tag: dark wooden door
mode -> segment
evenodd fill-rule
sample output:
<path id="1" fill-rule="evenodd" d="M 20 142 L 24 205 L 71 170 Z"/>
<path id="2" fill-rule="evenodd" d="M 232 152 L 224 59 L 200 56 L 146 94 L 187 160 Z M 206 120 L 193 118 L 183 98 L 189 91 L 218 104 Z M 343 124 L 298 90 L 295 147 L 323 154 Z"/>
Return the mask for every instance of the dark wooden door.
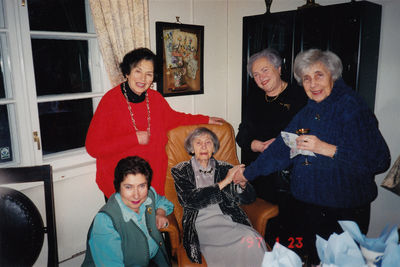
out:
<path id="1" fill-rule="evenodd" d="M 329 50 L 335 53 L 341 58 L 343 65 L 343 72 L 342 76 L 346 83 L 359 93 L 364 99 L 372 110 L 374 109 L 379 49 L 381 17 L 381 6 L 367 1 L 354 2 L 297 10 L 244 17 L 243 22 L 242 99 L 242 118 L 244 117 L 245 107 L 247 103 L 247 97 L 250 91 L 256 89 L 256 85 L 247 73 L 246 67 L 248 58 L 254 53 L 268 47 L 276 49 L 281 55 L 283 59 L 282 74 L 283 79 L 287 81 L 293 81 L 293 64 L 295 56 L 300 52 L 312 48 L 316 48 L 324 50 Z"/>
<path id="2" fill-rule="evenodd" d="M 292 69 L 293 55 L 293 27 L 295 11 L 287 11 L 289 12 L 284 12 L 254 16 L 244 17 L 243 22 L 243 51 L 242 74 L 242 107 L 246 106 L 246 101 L 250 92 L 254 90 L 260 90 L 257 86 L 252 78 L 251 79 L 247 72 L 247 60 L 251 55 L 268 47 L 277 50 L 280 54 L 283 60 L 282 69 L 282 78 L 287 81 L 291 81 L 293 77 Z M 242 119 L 244 115 L 242 111 Z"/>

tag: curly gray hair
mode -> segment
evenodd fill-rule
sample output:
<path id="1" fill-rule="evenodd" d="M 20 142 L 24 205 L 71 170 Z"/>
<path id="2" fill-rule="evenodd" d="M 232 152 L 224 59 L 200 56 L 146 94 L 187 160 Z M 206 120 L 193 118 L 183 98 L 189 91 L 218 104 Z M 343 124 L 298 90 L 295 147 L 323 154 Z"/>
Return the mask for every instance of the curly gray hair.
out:
<path id="1" fill-rule="evenodd" d="M 342 63 L 339 57 L 335 53 L 328 51 L 322 51 L 318 49 L 310 49 L 305 51 L 301 52 L 296 56 L 294 64 L 294 76 L 297 82 L 302 86 L 302 80 L 305 70 L 313 65 L 318 62 L 324 64 L 331 73 L 333 82 L 334 82 L 341 77 L 343 68 Z"/>

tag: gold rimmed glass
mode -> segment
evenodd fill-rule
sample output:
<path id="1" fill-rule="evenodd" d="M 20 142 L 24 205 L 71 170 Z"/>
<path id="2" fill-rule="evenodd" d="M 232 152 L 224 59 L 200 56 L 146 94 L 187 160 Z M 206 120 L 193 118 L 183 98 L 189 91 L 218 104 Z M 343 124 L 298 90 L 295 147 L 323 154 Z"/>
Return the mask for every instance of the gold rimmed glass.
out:
<path id="1" fill-rule="evenodd" d="M 297 130 L 296 129 L 296 134 L 301 135 L 308 134 L 310 131 L 310 129 L 306 128 L 301 128 Z M 304 160 L 303 165 L 311 165 L 311 164 L 308 160 L 307 156 L 305 156 L 305 162 Z"/>

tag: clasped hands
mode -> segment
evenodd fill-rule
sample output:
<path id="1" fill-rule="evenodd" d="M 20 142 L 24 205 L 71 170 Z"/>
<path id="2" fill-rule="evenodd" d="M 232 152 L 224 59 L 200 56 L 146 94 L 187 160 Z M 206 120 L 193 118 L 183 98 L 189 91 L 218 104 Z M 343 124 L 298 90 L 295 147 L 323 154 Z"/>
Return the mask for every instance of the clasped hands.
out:
<path id="1" fill-rule="evenodd" d="M 244 164 L 240 164 L 242 165 L 238 165 L 231 169 L 231 170 L 235 171 L 233 172 L 232 181 L 234 184 L 238 184 L 243 188 L 245 188 L 248 181 L 244 176 L 243 174 L 245 169 Z"/>
<path id="2" fill-rule="evenodd" d="M 218 183 L 220 190 L 221 190 L 232 182 L 236 183 L 234 184 L 238 184 L 244 189 L 246 186 L 247 180 L 245 179 L 243 175 L 244 169 L 245 164 L 241 164 L 239 165 L 233 166 L 228 172 L 226 176 L 222 181 L 218 182 Z"/>

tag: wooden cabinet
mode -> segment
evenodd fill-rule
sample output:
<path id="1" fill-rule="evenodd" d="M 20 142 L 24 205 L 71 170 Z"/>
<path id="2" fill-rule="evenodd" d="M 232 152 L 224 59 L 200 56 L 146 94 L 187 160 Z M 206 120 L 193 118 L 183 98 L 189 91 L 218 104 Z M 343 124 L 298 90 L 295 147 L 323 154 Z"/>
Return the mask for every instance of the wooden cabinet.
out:
<path id="1" fill-rule="evenodd" d="M 379 49 L 381 20 L 381 6 L 367 1 L 354 2 L 289 11 L 243 17 L 243 45 L 242 78 L 242 117 L 243 119 L 248 95 L 251 90 L 259 90 L 254 82 L 247 73 L 246 67 L 248 58 L 254 53 L 268 47 L 276 49 L 281 55 L 283 59 L 282 74 L 283 79 L 287 81 L 294 81 L 293 72 L 293 64 L 295 56 L 300 52 L 312 48 L 334 51 L 341 59 L 343 64 L 343 79 L 365 99 L 370 108 L 374 109 Z"/>

